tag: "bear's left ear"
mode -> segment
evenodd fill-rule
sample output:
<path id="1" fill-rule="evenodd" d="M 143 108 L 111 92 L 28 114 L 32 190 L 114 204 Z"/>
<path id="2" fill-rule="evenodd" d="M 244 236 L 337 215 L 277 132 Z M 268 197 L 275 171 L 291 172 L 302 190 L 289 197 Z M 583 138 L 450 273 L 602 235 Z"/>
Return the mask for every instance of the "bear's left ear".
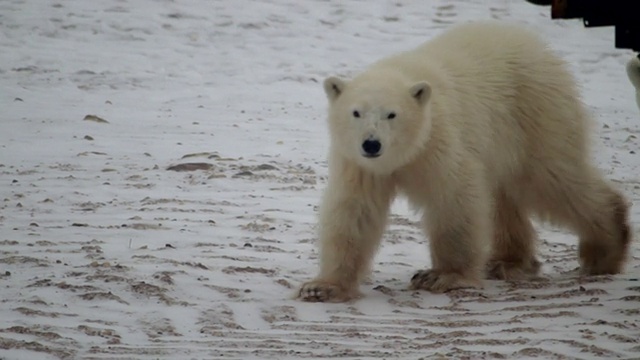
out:
<path id="1" fill-rule="evenodd" d="M 411 96 L 417 100 L 421 104 L 425 104 L 430 100 L 432 90 L 430 85 L 426 81 L 422 81 L 417 83 L 410 88 L 410 92 Z"/>
<path id="2" fill-rule="evenodd" d="M 337 77 L 332 76 L 324 80 L 324 84 L 323 82 L 325 92 L 330 101 L 332 101 L 339 97 L 343 91 L 345 86 L 345 82 Z"/>

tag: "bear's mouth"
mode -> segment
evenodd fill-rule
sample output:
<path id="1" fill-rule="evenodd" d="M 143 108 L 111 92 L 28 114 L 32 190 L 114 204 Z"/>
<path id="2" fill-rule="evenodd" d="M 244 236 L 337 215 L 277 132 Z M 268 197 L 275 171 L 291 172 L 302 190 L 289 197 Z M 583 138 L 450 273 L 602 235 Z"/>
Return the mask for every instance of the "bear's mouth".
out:
<path id="1" fill-rule="evenodd" d="M 366 153 L 362 155 L 366 158 L 376 158 L 380 156 L 382 154 L 380 153 L 370 154 Z"/>

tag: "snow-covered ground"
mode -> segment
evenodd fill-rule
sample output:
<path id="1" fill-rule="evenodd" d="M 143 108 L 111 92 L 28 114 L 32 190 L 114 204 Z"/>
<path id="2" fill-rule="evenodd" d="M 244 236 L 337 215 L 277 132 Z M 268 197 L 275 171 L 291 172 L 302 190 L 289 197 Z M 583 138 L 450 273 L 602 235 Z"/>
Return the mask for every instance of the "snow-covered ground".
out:
<path id="1" fill-rule="evenodd" d="M 326 182 L 326 101 L 320 82 L 328 75 L 350 76 L 377 58 L 415 46 L 454 24 L 476 19 L 504 19 L 532 27 L 569 61 L 582 86 L 584 97 L 598 122 L 594 138 L 597 162 L 636 205 L 640 200 L 640 117 L 624 67 L 632 52 L 614 48 L 613 28 L 585 28 L 579 20 L 551 21 L 549 7 L 537 7 L 522 0 L 347 1 L 275 0 L 251 1 L 163 0 L 0 0 L 0 359 L 298 359 L 302 358 L 403 359 L 459 358 L 464 359 L 549 359 L 640 358 L 640 246 L 636 240 L 624 275 L 579 279 L 569 273 L 577 266 L 575 237 L 563 231 L 541 227 L 540 252 L 549 281 L 530 283 L 489 282 L 483 291 L 462 290 L 443 295 L 405 290 L 414 270 L 428 266 L 428 249 L 414 217 L 399 200 L 370 282 L 361 286 L 366 298 L 350 304 L 303 303 L 290 298 L 298 285 L 316 274 L 315 217 L 320 194 Z M 631 209 L 637 239 L 640 205 Z"/>

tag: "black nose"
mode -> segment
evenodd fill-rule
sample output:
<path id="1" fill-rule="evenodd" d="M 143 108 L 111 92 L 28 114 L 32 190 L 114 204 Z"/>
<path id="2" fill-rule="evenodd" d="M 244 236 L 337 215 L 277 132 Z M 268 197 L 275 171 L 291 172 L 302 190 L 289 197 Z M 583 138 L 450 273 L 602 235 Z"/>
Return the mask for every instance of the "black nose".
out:
<path id="1" fill-rule="evenodd" d="M 381 148 L 381 143 L 377 140 L 365 140 L 362 145 L 362 149 L 363 149 L 366 155 L 377 155 L 379 152 Z"/>

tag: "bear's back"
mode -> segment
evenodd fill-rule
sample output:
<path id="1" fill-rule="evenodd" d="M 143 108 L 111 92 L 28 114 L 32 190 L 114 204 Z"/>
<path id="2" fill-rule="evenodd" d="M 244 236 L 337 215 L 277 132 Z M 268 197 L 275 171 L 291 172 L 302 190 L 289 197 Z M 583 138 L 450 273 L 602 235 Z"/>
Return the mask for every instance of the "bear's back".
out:
<path id="1" fill-rule="evenodd" d="M 433 82 L 437 87 L 438 78 L 446 77 L 447 84 L 453 82 L 463 91 L 468 85 L 473 92 L 481 89 L 489 91 L 508 92 L 509 87 L 526 83 L 559 84 L 564 87 L 573 81 L 562 60 L 552 52 L 547 45 L 531 32 L 518 26 L 500 22 L 486 21 L 462 24 L 452 28 L 413 49 L 382 59 L 370 67 L 369 71 L 378 72 L 384 68 L 392 68 L 413 81 L 427 80 Z"/>
<path id="2" fill-rule="evenodd" d="M 435 127 L 445 126 L 464 145 L 467 154 L 488 165 L 489 171 L 500 177 L 525 162 L 523 158 L 543 152 L 545 148 L 559 148 L 586 149 L 587 116 L 579 98 L 577 86 L 564 61 L 533 33 L 518 26 L 494 22 L 480 22 L 460 25 L 449 30 L 414 49 L 381 60 L 362 75 L 395 71 L 410 82 L 427 81 L 432 85 L 432 121 Z M 542 142 L 538 134 L 571 134 L 555 139 L 549 137 Z M 509 161 L 501 162 L 492 161 L 498 158 L 503 158 L 508 154 Z"/>

